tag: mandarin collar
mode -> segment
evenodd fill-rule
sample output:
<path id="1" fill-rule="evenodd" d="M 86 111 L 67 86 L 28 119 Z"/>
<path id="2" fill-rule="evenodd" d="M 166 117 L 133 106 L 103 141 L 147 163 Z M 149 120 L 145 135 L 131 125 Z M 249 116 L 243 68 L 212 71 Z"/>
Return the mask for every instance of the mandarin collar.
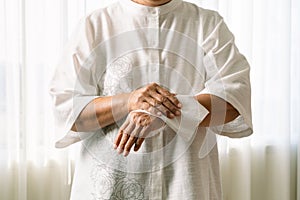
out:
<path id="1" fill-rule="evenodd" d="M 154 7 L 143 5 L 135 2 L 131 0 L 119 0 L 120 3 L 125 6 L 125 7 L 130 13 L 134 13 L 144 15 L 160 15 L 165 14 L 171 11 L 177 7 L 181 2 L 181 0 L 172 0 L 169 2 L 163 5 Z"/>

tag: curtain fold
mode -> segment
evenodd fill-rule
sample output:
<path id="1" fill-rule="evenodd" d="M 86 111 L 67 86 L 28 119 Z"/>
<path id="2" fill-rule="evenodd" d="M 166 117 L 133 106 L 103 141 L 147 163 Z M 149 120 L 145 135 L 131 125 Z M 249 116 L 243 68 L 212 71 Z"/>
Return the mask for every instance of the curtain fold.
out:
<path id="1" fill-rule="evenodd" d="M 300 90 L 300 2 L 296 0 L 245 0 L 241 1 L 227 0 L 190 0 L 200 6 L 219 11 L 236 37 L 236 42 L 239 49 L 247 58 L 251 65 L 252 101 L 254 133 L 251 137 L 240 139 L 230 139 L 223 137 L 219 137 L 219 143 L 224 200 L 300 200 L 300 136 Z M 75 157 L 78 145 L 64 150 L 54 149 L 54 141 L 61 136 L 55 135 L 50 99 L 48 93 L 48 84 L 56 63 L 65 44 L 80 19 L 87 13 L 115 1 L 99 0 L 0 0 L 0 7 L 0 175 L 0 199 L 19 200 L 49 199 L 62 200 L 68 199 L 73 174 Z"/>
<path id="2" fill-rule="evenodd" d="M 1 75 L 0 86 L 1 90 L 0 111 L 1 134 L 0 143 L 0 199 L 19 200 L 31 199 L 68 199 L 72 175 L 72 161 L 74 157 L 71 150 L 58 151 L 53 148 L 55 137 L 51 107 L 48 91 L 49 79 L 59 55 L 68 37 L 70 30 L 85 13 L 85 10 L 80 10 L 84 1 L 63 1 L 57 0 L 51 1 L 25 0 L 2 0 L 0 6 L 0 71 Z"/>

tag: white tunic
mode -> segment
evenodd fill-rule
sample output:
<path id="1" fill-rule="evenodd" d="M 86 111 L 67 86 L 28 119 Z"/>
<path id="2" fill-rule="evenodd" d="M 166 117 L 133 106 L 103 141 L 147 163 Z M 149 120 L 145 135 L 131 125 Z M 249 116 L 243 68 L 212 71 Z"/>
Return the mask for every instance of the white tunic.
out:
<path id="1" fill-rule="evenodd" d="M 76 167 L 72 189 L 71 199 L 81 200 L 96 199 L 131 200 L 154 199 L 203 200 L 222 199 L 218 154 L 215 134 L 233 137 L 243 137 L 252 134 L 250 91 L 249 70 L 248 63 L 235 46 L 233 36 L 218 13 L 200 8 L 193 4 L 178 0 L 174 0 L 160 7 L 149 7 L 137 4 L 129 0 L 121 0 L 106 8 L 97 10 L 92 13 L 82 22 L 70 43 L 57 69 L 50 86 L 50 92 L 54 101 L 54 110 L 57 121 L 57 132 L 67 135 L 57 143 L 57 147 L 64 147 L 82 140 L 82 148 L 79 160 Z M 232 122 L 223 126 L 213 127 L 209 129 L 192 127 L 187 133 L 187 137 L 182 137 L 167 126 L 164 130 L 146 139 L 140 151 L 125 158 L 113 151 L 113 142 L 122 121 L 91 133 L 75 133 L 70 130 L 74 122 L 84 107 L 95 98 L 103 96 L 112 96 L 120 93 L 129 92 L 151 82 L 157 82 L 170 90 L 180 95 L 212 94 L 221 97 L 234 106 L 239 111 L 240 116 Z M 184 103 L 183 108 L 187 113 L 191 113 L 198 108 L 193 104 Z"/>

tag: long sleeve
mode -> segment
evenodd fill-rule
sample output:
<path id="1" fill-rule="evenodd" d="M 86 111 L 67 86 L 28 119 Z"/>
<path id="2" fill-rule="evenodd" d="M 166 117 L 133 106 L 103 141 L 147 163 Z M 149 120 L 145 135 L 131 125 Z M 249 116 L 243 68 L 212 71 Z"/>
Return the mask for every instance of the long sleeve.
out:
<path id="1" fill-rule="evenodd" d="M 206 74 L 205 89 L 199 93 L 202 94 L 211 94 L 220 97 L 235 107 L 240 114 L 235 120 L 227 124 L 215 127 L 211 127 L 211 130 L 219 134 L 231 137 L 242 137 L 250 135 L 252 133 L 251 106 L 251 91 L 249 74 L 250 70 L 250 66 L 245 58 L 238 50 L 234 42 L 234 36 L 229 30 L 224 21 L 215 11 L 214 13 L 213 20 L 209 26 L 213 28 L 207 28 L 211 31 L 204 35 L 202 46 L 205 53 L 204 59 L 204 63 Z"/>
<path id="2" fill-rule="evenodd" d="M 92 55 L 94 37 L 93 32 L 93 27 L 88 17 L 79 24 L 79 25 L 75 33 L 76 37 L 72 37 L 55 71 L 53 78 L 50 83 L 50 94 L 53 100 L 56 132 L 60 137 L 65 136 L 64 138 L 56 143 L 56 147 L 64 147 L 78 141 L 88 133 L 76 133 L 71 131 L 71 128 L 78 116 L 86 105 L 91 101 L 98 96 L 97 81 L 95 76 L 94 78 L 95 65 L 92 60 L 93 54 Z"/>

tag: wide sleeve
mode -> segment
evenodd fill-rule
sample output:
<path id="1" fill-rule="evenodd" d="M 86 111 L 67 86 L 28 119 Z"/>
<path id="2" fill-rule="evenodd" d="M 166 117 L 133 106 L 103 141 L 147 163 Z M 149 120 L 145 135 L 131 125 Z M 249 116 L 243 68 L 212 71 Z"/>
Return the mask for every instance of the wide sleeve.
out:
<path id="1" fill-rule="evenodd" d="M 61 148 L 81 140 L 84 137 L 90 133 L 82 133 L 72 132 L 71 128 L 78 116 L 87 104 L 99 96 L 97 85 L 97 80 L 94 74 L 95 68 L 95 64 L 93 61 L 94 29 L 89 17 L 80 22 L 69 42 L 57 66 L 49 86 L 50 94 L 52 98 L 55 121 L 55 130 L 58 135 L 63 138 L 56 143 L 56 147 Z"/>
<path id="2" fill-rule="evenodd" d="M 161 120 L 162 118 L 168 126 L 186 141 L 190 141 L 197 130 L 199 125 L 205 118 L 209 113 L 209 111 L 196 100 L 193 95 L 178 95 L 176 96 L 182 105 L 181 112 L 181 116 L 178 116 L 173 119 L 168 118 L 165 116 L 160 116 Z"/>
<path id="3" fill-rule="evenodd" d="M 218 134 L 225 135 L 231 137 L 242 137 L 250 135 L 253 131 L 251 113 L 251 94 L 250 79 L 249 75 L 250 71 L 250 67 L 245 57 L 240 53 L 235 44 L 233 35 L 229 30 L 222 17 L 215 12 L 210 23 L 206 24 L 209 31 L 205 34 L 205 38 L 203 38 L 202 47 L 205 53 L 204 58 L 204 63 L 206 74 L 205 89 L 199 93 L 202 94 L 211 94 L 221 98 L 236 108 L 240 115 L 233 121 L 224 125 L 209 128 Z"/>

